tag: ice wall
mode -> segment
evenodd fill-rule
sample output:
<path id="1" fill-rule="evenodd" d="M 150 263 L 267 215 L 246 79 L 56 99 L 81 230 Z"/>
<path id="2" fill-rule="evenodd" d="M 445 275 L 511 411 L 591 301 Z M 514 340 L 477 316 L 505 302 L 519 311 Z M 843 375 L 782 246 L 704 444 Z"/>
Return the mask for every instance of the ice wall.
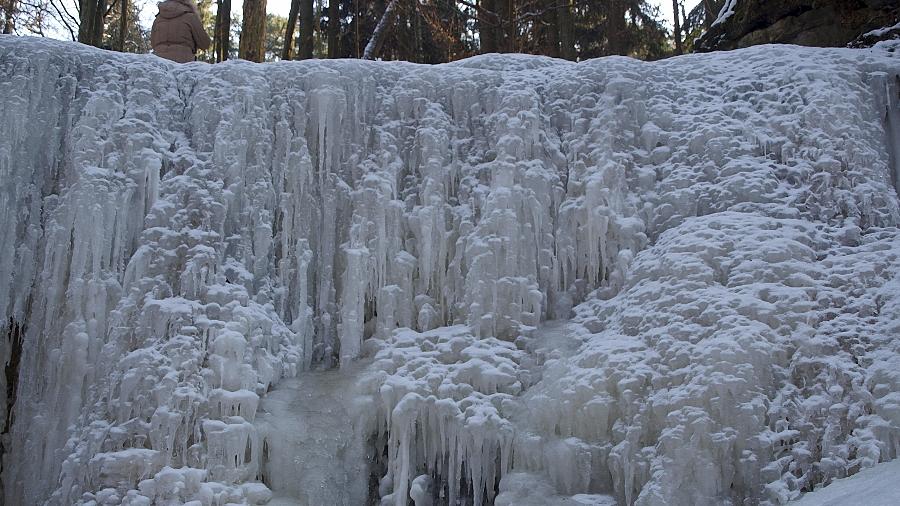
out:
<path id="1" fill-rule="evenodd" d="M 203 505 L 268 501 L 267 434 L 276 424 L 255 420 L 261 398 L 283 378 L 368 357 L 361 396 L 372 408 L 356 439 L 372 446 L 381 485 L 369 492 L 389 504 L 455 501 L 513 504 L 531 474 L 556 499 L 612 494 L 626 504 L 711 504 L 726 500 L 782 503 L 815 485 L 896 456 L 900 446 L 896 372 L 897 197 L 894 180 L 897 59 L 887 52 L 769 47 L 647 64 L 619 57 L 576 64 L 543 58 L 494 54 L 436 67 L 352 61 L 176 66 L 149 56 L 128 56 L 46 41 L 0 36 L 0 304 L 4 359 L 11 363 L 16 396 L 3 444 L 3 495 L 8 504 L 167 504 L 197 500 Z M 566 353 L 540 346 L 540 322 L 575 315 L 567 330 L 579 348 Z"/>

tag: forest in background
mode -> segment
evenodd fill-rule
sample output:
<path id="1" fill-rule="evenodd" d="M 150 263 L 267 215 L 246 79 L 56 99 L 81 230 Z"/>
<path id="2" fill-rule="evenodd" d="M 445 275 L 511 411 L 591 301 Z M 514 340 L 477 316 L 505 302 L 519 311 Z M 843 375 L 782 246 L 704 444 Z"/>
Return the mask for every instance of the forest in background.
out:
<path id="1" fill-rule="evenodd" d="M 528 53 L 575 60 L 623 54 L 648 61 L 692 51 L 694 39 L 714 21 L 725 0 L 703 0 L 688 12 L 680 0 L 670 0 L 676 13 L 674 30 L 665 26 L 658 8 L 643 0 L 292 0 L 288 17 L 266 13 L 266 0 L 243 0 L 243 16 L 232 13 L 231 0 L 199 0 L 198 10 L 214 45 L 198 54 L 198 59 L 213 62 L 236 58 L 258 61 L 317 58 L 364 58 L 439 64 L 485 53 Z M 118 51 L 149 53 L 149 27 L 140 24 L 141 7 L 156 11 L 155 5 L 140 5 L 134 0 L 0 0 L 0 33 L 46 35 L 51 28 L 78 42 Z"/>

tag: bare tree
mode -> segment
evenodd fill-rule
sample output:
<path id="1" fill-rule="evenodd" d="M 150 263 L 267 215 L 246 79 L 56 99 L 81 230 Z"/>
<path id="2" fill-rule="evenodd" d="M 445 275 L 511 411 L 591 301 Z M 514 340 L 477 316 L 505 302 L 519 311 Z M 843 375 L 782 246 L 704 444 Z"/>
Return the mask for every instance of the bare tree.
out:
<path id="1" fill-rule="evenodd" d="M 230 47 L 231 6 L 231 0 L 217 0 L 217 8 L 214 31 L 214 44 L 215 62 L 221 62 L 227 60 L 229 55 Z"/>

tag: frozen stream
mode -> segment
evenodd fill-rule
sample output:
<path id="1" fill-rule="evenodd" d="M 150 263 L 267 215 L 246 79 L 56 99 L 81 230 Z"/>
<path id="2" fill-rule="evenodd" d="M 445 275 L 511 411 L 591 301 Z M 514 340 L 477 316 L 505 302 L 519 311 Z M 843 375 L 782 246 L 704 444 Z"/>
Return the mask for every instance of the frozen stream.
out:
<path id="1" fill-rule="evenodd" d="M 368 486 L 369 469 L 363 441 L 359 438 L 358 415 L 354 402 L 359 402 L 353 370 L 307 371 L 296 378 L 285 381 L 262 399 L 256 423 L 260 436 L 265 442 L 261 473 L 275 496 L 269 505 L 317 506 L 323 504 L 339 506 L 364 505 Z"/>
<path id="2" fill-rule="evenodd" d="M 372 405 L 373 397 L 365 392 L 364 384 L 377 382 L 380 369 L 377 364 L 366 361 L 339 370 L 309 371 L 284 381 L 262 398 L 255 425 L 263 445 L 260 472 L 264 483 L 272 490 L 273 498 L 268 504 L 277 506 L 366 505 L 368 489 L 377 487 L 377 476 L 373 475 L 375 451 L 382 451 L 385 441 L 375 439 L 376 411 Z M 509 408 L 513 414 L 510 418 L 521 438 L 535 440 L 550 453 L 570 453 L 566 441 L 551 437 L 543 439 L 533 433 L 534 421 L 541 417 L 528 406 L 532 400 L 549 394 L 541 379 L 546 370 L 552 377 L 559 363 L 575 354 L 583 342 L 584 332 L 567 320 L 547 321 L 517 344 L 521 351 L 518 377 L 525 389 L 516 402 L 519 408 Z M 603 494 L 559 495 L 540 474 L 523 471 L 512 475 L 501 488 L 495 504 L 512 506 L 614 505 L 615 497 Z M 413 502 L 418 505 L 447 504 L 447 488 L 434 490 L 432 477 L 421 475 L 411 487 Z M 576 475 L 572 468 L 580 464 L 576 456 L 571 459 L 563 459 L 554 471 L 559 475 Z"/>

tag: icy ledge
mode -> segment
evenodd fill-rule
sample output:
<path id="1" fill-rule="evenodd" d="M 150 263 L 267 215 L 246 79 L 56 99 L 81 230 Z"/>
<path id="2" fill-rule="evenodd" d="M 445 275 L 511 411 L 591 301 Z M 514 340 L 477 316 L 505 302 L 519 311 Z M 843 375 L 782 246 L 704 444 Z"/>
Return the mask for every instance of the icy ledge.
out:
<path id="1" fill-rule="evenodd" d="M 781 504 L 832 480 L 897 457 L 900 450 L 900 237 L 896 186 L 900 178 L 899 60 L 883 50 L 821 50 L 775 46 L 647 63 L 617 57 L 578 64 L 526 56 L 486 56 L 437 67 L 351 61 L 175 66 L 152 57 L 120 55 L 57 42 L 0 36 L 0 300 L 4 394 L 3 493 L 5 504 L 199 504 L 294 502 L 301 504 L 560 504 Z"/>

